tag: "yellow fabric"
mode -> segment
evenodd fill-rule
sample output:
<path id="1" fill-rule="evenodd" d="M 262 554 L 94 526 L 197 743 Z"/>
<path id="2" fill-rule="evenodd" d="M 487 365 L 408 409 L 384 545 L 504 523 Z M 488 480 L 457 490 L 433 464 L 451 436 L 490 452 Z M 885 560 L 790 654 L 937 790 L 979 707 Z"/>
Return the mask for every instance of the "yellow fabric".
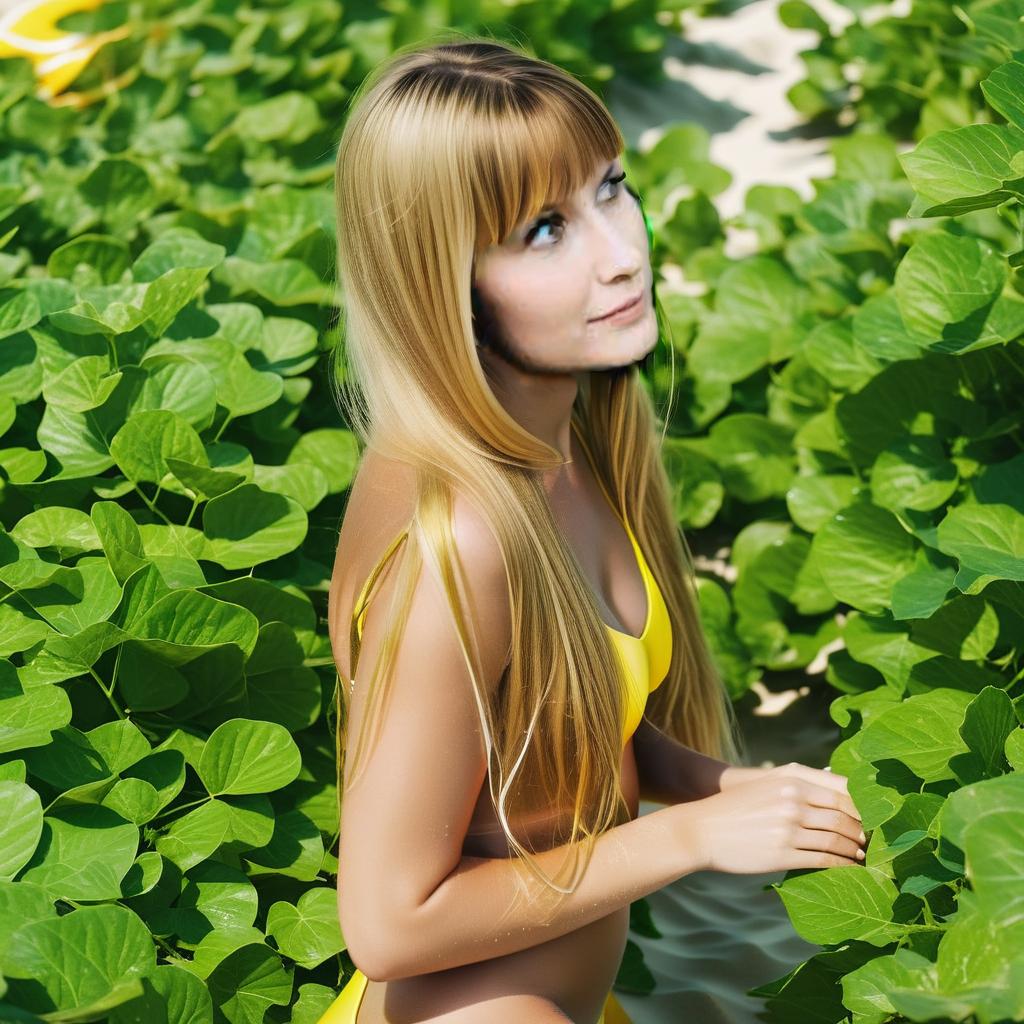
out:
<path id="1" fill-rule="evenodd" d="M 577 436 L 607 501 L 624 527 L 632 545 L 639 570 L 643 579 L 647 603 L 646 623 L 638 637 L 606 625 L 622 666 L 626 697 L 626 709 L 623 728 L 622 745 L 626 744 L 638 727 L 644 712 L 648 694 L 659 686 L 668 672 L 672 651 L 671 623 L 663 597 L 628 521 L 621 515 L 604 485 L 587 445 L 577 429 Z"/>
<path id="2" fill-rule="evenodd" d="M 356 1024 L 358 1011 L 369 979 L 357 969 L 337 998 L 316 1024 Z M 598 1024 L 633 1024 L 613 993 L 609 992 Z"/>
<path id="3" fill-rule="evenodd" d="M 357 1012 L 362 1000 L 368 980 L 362 972 L 356 970 L 339 995 L 316 1024 L 356 1024 Z"/>

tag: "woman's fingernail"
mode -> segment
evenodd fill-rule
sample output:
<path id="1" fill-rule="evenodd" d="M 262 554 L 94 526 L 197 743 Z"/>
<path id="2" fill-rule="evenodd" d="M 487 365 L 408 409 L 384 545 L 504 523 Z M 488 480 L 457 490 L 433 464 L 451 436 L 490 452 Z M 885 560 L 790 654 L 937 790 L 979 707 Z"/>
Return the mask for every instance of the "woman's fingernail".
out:
<path id="1" fill-rule="evenodd" d="M 856 852 L 858 859 L 864 859 L 865 855 L 864 851 L 860 849 L 859 848 Z"/>

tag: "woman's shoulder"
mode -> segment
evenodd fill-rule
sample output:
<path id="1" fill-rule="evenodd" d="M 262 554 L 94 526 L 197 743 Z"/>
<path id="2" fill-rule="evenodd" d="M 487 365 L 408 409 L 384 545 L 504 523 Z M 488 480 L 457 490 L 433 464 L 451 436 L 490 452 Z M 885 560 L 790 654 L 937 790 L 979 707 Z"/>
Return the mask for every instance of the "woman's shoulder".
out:
<path id="1" fill-rule="evenodd" d="M 380 582 L 372 592 L 386 587 L 389 555 L 400 553 L 401 544 L 397 543 L 408 530 L 415 510 L 417 488 L 415 468 L 366 448 L 351 487 L 339 537 L 331 588 L 337 613 L 350 617 L 362 588 L 379 569 Z M 501 664 L 507 664 L 511 644 L 510 611 L 506 569 L 500 546 L 487 515 L 457 490 L 452 499 L 452 531 L 455 550 L 465 576 L 471 614 L 480 632 L 501 644 Z M 493 656 L 484 658 L 493 664 Z"/>

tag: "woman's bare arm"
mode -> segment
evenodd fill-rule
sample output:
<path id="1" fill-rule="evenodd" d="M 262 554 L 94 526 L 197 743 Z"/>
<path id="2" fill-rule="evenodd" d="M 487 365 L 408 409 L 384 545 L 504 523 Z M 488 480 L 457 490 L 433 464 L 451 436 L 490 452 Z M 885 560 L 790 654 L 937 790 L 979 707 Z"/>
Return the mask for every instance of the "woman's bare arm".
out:
<path id="1" fill-rule="evenodd" d="M 417 579 L 408 623 L 401 637 L 381 731 L 361 776 L 345 788 L 339 859 L 339 913 L 350 956 L 371 980 L 412 976 L 502 956 L 554 939 L 600 918 L 698 868 L 691 807 L 669 807 L 621 825 L 598 838 L 590 864 L 575 893 L 557 903 L 536 901 L 541 885 L 509 859 L 462 856 L 465 834 L 487 773 L 486 756 L 467 666 L 440 586 L 425 566 Z M 467 568 L 472 627 L 478 637 L 485 684 L 492 692 L 501 679 L 510 649 L 511 621 L 506 574 L 496 539 L 471 505 L 456 498 L 454 522 L 455 544 L 460 562 Z M 365 684 L 383 637 L 385 613 L 408 545 L 403 545 L 381 582 L 367 612 L 348 724 L 347 776 L 365 699 Z M 534 856 L 545 874 L 558 876 L 566 849 L 561 846 Z M 347 643 L 347 624 L 332 619 L 332 641 Z"/>
<path id="2" fill-rule="evenodd" d="M 691 835 L 696 822 L 685 805 L 661 809 L 615 827 L 598 837 L 588 868 L 573 894 L 564 896 L 545 919 L 537 899 L 543 894 L 541 883 L 515 870 L 511 860 L 463 857 L 454 871 L 418 906 L 406 908 L 396 925 L 402 938 L 384 950 L 377 968 L 382 978 L 402 978 L 510 954 L 577 930 L 703 867 Z M 565 845 L 535 855 L 537 863 L 547 875 L 556 874 L 566 855 Z"/>
<path id="3" fill-rule="evenodd" d="M 717 793 L 731 785 L 758 774 L 759 769 L 736 765 L 703 754 L 681 743 L 665 733 L 644 717 L 632 737 L 641 799 L 669 805 L 697 800 Z"/>

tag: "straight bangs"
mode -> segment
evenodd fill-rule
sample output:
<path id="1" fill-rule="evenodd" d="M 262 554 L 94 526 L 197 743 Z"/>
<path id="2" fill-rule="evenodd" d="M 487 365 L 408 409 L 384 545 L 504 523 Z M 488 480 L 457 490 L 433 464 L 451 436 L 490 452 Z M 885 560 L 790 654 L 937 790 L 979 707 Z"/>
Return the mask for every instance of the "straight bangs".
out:
<path id="1" fill-rule="evenodd" d="M 620 131 L 603 106 L 587 92 L 577 88 L 567 89 L 557 76 L 539 84 L 533 74 L 529 86 L 521 80 L 503 89 L 502 103 L 484 104 L 483 118 L 470 123 L 477 140 L 470 140 L 471 161 L 465 179 L 474 184 L 473 204 L 478 216 L 474 260 L 491 245 L 503 244 L 516 229 L 548 209 L 562 204 L 590 181 L 596 165 L 613 161 L 626 147 Z"/>

